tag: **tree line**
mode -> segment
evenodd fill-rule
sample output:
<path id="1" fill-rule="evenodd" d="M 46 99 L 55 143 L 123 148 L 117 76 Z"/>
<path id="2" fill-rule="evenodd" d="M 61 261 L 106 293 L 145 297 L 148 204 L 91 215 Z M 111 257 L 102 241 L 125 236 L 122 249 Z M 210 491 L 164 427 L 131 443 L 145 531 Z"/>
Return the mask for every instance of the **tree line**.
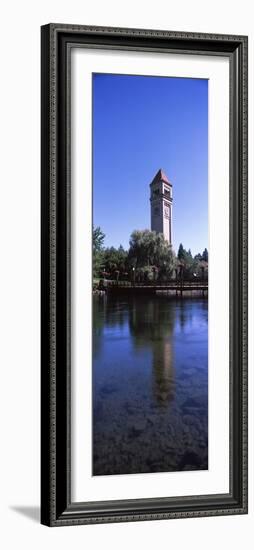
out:
<path id="1" fill-rule="evenodd" d="M 105 235 L 99 226 L 93 229 L 93 276 L 96 280 L 97 278 L 124 279 L 134 279 L 138 282 L 142 282 L 156 280 L 167 280 L 173 277 L 180 277 L 188 279 L 207 275 L 208 261 L 208 252 L 206 247 L 202 253 L 197 254 L 193 257 L 190 249 L 186 250 L 181 243 L 176 256 L 172 248 L 164 238 L 163 234 L 147 230 L 134 230 L 130 236 L 129 249 L 125 250 L 121 245 L 117 248 L 104 246 Z"/>

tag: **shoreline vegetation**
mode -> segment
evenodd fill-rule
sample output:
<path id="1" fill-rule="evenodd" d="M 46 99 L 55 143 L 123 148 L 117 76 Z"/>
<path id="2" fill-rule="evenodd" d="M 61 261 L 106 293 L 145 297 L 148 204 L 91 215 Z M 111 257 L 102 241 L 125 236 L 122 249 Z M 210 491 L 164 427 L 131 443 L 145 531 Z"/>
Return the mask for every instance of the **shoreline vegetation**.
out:
<path id="1" fill-rule="evenodd" d="M 102 296 L 109 292 L 116 294 L 138 294 L 151 293 L 177 297 L 208 297 L 208 252 L 206 247 L 203 252 L 192 256 L 191 249 L 187 250 L 180 244 L 177 254 L 164 238 L 163 234 L 147 230 L 134 230 L 130 236 L 129 249 L 125 250 L 120 244 L 118 249 L 114 247 L 104 247 L 105 235 L 99 226 L 93 229 L 93 294 Z"/>

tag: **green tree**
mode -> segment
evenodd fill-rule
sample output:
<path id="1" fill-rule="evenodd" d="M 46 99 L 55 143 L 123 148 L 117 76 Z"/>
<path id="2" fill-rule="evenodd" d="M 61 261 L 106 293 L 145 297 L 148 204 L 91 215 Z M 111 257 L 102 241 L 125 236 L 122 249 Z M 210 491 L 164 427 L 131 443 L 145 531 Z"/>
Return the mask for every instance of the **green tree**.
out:
<path id="1" fill-rule="evenodd" d="M 104 241 L 105 237 L 105 234 L 104 234 L 99 226 L 95 227 L 97 228 L 93 228 L 93 251 L 98 252 L 102 250 L 103 248 Z"/>
<path id="2" fill-rule="evenodd" d="M 177 256 L 179 260 L 183 260 L 190 263 L 193 259 L 192 254 L 190 248 L 188 251 L 184 248 L 182 243 L 180 243 Z"/>
<path id="3" fill-rule="evenodd" d="M 184 260 L 186 252 L 184 248 L 182 243 L 180 243 L 177 256 L 179 260 Z"/>
<path id="4" fill-rule="evenodd" d="M 181 264 L 182 274 L 184 279 L 189 279 L 193 277 L 193 275 L 196 271 L 198 263 L 198 259 L 196 255 L 193 259 L 191 249 L 185 250 L 181 242 L 179 247 L 177 256 L 179 261 Z"/>
<path id="5" fill-rule="evenodd" d="M 184 263 L 185 261 L 185 275 L 188 277 L 192 277 L 195 269 L 195 265 L 190 248 L 185 254 Z"/>
<path id="6" fill-rule="evenodd" d="M 208 252 L 207 248 L 205 248 L 202 254 L 202 260 L 205 260 L 203 261 L 208 262 Z"/>
<path id="7" fill-rule="evenodd" d="M 120 245 L 118 249 L 114 247 L 110 247 L 105 249 L 104 252 L 104 263 L 105 271 L 111 274 L 112 275 L 117 271 L 121 274 L 123 274 L 126 270 L 127 266 L 126 266 L 128 254 L 128 252 L 124 250 L 124 248 Z"/>
<path id="8" fill-rule="evenodd" d="M 198 262 L 202 260 L 202 255 L 199 253 L 195 255 L 194 258 L 195 262 Z"/>
<path id="9" fill-rule="evenodd" d="M 103 247 L 105 236 L 100 227 L 95 227 L 97 228 L 93 228 L 93 277 L 99 277 L 101 269 L 102 269 L 104 260 Z"/>
<path id="10" fill-rule="evenodd" d="M 171 274 L 174 267 L 174 253 L 168 243 L 164 238 L 163 234 L 147 230 L 136 230 L 131 234 L 130 241 L 130 246 L 128 258 L 129 265 L 135 267 L 137 275 L 149 280 L 156 277 L 169 277 Z"/>

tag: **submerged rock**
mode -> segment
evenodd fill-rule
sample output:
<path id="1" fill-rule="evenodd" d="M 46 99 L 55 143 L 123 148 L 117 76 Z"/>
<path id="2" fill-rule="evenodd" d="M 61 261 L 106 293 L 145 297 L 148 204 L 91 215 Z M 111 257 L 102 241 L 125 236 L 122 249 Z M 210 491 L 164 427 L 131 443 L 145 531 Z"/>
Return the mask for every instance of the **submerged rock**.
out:
<path id="1" fill-rule="evenodd" d="M 134 425 L 132 427 L 132 431 L 134 435 L 137 435 L 143 432 L 146 428 L 147 424 L 146 420 L 138 420 L 140 421 L 136 421 Z"/>

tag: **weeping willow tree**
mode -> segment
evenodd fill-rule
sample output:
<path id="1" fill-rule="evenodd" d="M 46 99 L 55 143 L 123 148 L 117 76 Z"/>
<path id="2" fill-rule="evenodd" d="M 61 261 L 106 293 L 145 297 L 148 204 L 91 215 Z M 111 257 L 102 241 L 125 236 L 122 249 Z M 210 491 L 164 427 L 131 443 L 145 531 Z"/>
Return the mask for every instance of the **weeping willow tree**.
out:
<path id="1" fill-rule="evenodd" d="M 169 278 L 172 274 L 175 264 L 175 256 L 173 250 L 165 239 L 162 233 L 158 233 L 154 231 L 144 230 L 136 230 L 131 233 L 130 242 L 129 256 L 128 258 L 129 262 L 136 270 L 137 276 L 140 275 L 141 277 L 150 279 L 155 276 L 159 278 Z"/>

